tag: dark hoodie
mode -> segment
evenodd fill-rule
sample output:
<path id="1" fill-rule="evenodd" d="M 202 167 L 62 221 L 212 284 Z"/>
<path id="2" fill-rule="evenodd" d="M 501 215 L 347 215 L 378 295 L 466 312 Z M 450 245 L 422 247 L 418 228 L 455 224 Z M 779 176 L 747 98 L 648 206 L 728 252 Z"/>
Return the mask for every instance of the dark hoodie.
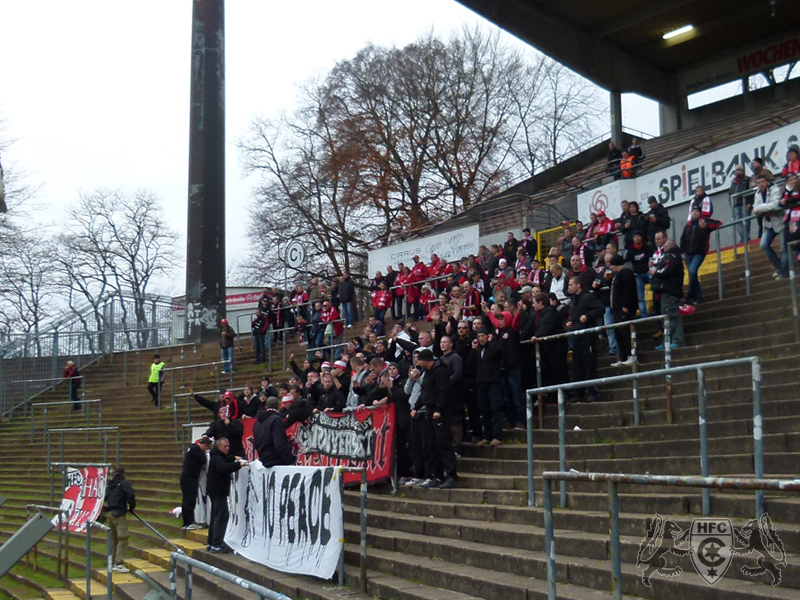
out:
<path id="1" fill-rule="evenodd" d="M 106 493 L 106 499 L 111 516 L 118 517 L 123 515 L 129 510 L 134 511 L 136 506 L 135 495 L 132 487 L 129 482 L 125 479 L 124 474 L 114 476 L 107 486 Z"/>
<path id="2" fill-rule="evenodd" d="M 291 465 L 295 463 L 291 445 L 287 438 L 283 420 L 276 409 L 266 409 L 259 412 L 254 427 L 254 444 L 263 465 L 268 468 L 280 465 Z"/>
<path id="3" fill-rule="evenodd" d="M 207 481 L 207 495 L 212 498 L 217 497 L 226 497 L 230 494 L 231 475 L 236 472 L 241 468 L 241 464 L 236 461 L 234 455 L 230 454 L 227 455 L 215 447 L 211 449 Z"/>

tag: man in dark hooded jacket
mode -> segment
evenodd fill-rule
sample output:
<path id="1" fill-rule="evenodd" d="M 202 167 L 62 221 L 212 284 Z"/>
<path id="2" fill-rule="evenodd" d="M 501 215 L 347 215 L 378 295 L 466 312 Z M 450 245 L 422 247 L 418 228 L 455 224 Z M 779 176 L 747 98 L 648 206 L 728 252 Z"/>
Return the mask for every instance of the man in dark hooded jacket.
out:
<path id="1" fill-rule="evenodd" d="M 207 480 L 207 494 L 211 501 L 212 507 L 208 535 L 207 550 L 213 553 L 226 553 L 223 543 L 229 517 L 228 500 L 231 483 L 231 475 L 250 463 L 245 460 L 236 458 L 230 454 L 230 442 L 224 437 L 217 440 L 214 447 L 211 451 Z"/>
<path id="2" fill-rule="evenodd" d="M 618 254 L 613 256 L 610 262 L 610 267 L 614 275 L 611 286 L 611 294 L 610 301 L 615 323 L 627 322 L 635 319 L 638 306 L 638 298 L 635 275 L 630 264 L 625 261 L 622 256 Z M 631 348 L 631 333 L 629 327 L 619 327 L 616 332 L 616 337 L 618 352 L 617 356 L 618 360 L 611 366 L 630 366 L 631 362 L 630 356 Z"/>
<path id="3" fill-rule="evenodd" d="M 431 460 L 430 465 L 426 464 L 426 471 L 435 476 L 420 486 L 424 488 L 438 487 L 442 489 L 453 489 L 457 478 L 455 453 L 452 444 L 451 424 L 452 408 L 452 391 L 450 381 L 450 371 L 441 361 L 436 359 L 431 350 L 424 349 L 417 353 L 417 363 L 420 369 L 426 373 L 422 382 L 420 400 L 426 409 L 426 446 L 431 449 L 425 461 Z M 446 478 L 440 484 L 443 474 Z"/>
<path id="4" fill-rule="evenodd" d="M 264 466 L 268 468 L 280 465 L 293 465 L 295 461 L 291 446 L 286 435 L 284 423 L 278 411 L 281 402 L 273 396 L 266 399 L 264 407 L 257 415 L 257 421 L 254 427 L 254 444 L 260 460 Z"/>
<path id="5" fill-rule="evenodd" d="M 125 478 L 125 470 L 119 466 L 115 471 L 111 480 L 107 486 L 105 497 L 108 507 L 107 525 L 111 528 L 112 538 L 112 556 L 113 564 L 112 571 L 120 573 L 128 573 L 129 569 L 124 566 L 123 559 L 128 546 L 129 533 L 125 514 L 129 511 L 134 512 L 136 505 L 135 495 L 131 485 Z"/>

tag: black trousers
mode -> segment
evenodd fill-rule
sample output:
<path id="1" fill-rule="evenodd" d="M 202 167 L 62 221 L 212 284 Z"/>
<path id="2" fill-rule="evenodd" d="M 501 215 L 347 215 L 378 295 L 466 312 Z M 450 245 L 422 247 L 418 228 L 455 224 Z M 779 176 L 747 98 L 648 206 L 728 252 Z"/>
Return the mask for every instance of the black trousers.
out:
<path id="1" fill-rule="evenodd" d="M 152 397 L 154 403 L 158 406 L 159 404 L 159 392 L 163 385 L 162 383 L 149 382 L 148 385 L 148 390 Z"/>
<path id="2" fill-rule="evenodd" d="M 419 415 L 415 418 L 411 419 L 411 456 L 413 476 L 421 479 L 433 477 L 433 475 L 426 473 L 425 462 L 425 458 L 427 454 L 425 445 L 426 441 L 426 419 L 424 414 Z"/>
<path id="3" fill-rule="evenodd" d="M 208 532 L 208 539 L 207 544 L 213 546 L 221 546 L 223 543 L 229 517 L 228 500 L 226 496 L 211 497 L 211 515 Z"/>
<path id="4" fill-rule="evenodd" d="M 584 334 L 573 338 L 572 359 L 572 366 L 573 382 L 584 381 L 596 378 L 597 370 L 597 334 Z M 592 390 L 587 388 L 574 390 L 575 395 L 581 395 Z"/>
<path id="5" fill-rule="evenodd" d="M 412 461 L 409 452 L 409 448 L 411 444 L 412 433 L 410 424 L 405 427 L 398 427 L 395 434 L 396 451 L 397 469 L 398 477 L 408 477 L 412 475 Z"/>
<path id="6" fill-rule="evenodd" d="M 427 473 L 432 473 L 437 479 L 452 478 L 457 478 L 455 453 L 452 444 L 451 419 L 449 413 L 442 413 L 440 419 L 433 419 L 431 411 L 426 415 L 425 428 L 426 446 L 425 469 Z"/>
<path id="7" fill-rule="evenodd" d="M 462 386 L 460 391 L 464 399 L 464 403 L 469 420 L 469 427 L 472 433 L 472 437 L 478 440 L 483 439 L 483 431 L 481 417 L 481 413 L 478 405 L 477 394 L 474 383 L 471 382 Z M 464 428 L 465 434 L 467 433 L 466 425 Z"/>
<path id="8" fill-rule="evenodd" d="M 623 361 L 627 360 L 630 356 L 631 350 L 631 333 L 629 327 L 620 327 L 615 330 L 618 351 L 617 354 L 618 360 Z M 614 311 L 614 322 L 619 323 L 633 320 L 628 316 L 631 313 L 624 313 L 621 311 Z"/>
<path id="9" fill-rule="evenodd" d="M 180 480 L 180 484 L 182 495 L 182 514 L 183 526 L 188 526 L 194 524 L 194 512 L 198 496 L 198 479 L 194 478 L 181 476 Z"/>

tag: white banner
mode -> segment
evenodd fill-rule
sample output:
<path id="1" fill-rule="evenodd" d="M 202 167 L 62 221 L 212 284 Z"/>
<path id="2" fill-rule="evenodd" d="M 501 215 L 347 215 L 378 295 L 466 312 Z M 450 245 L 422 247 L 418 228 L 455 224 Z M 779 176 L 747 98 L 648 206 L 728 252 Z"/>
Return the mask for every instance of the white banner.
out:
<path id="1" fill-rule="evenodd" d="M 442 259 L 448 262 L 458 262 L 462 257 L 477 253 L 479 248 L 479 224 L 467 227 L 384 247 L 369 251 L 369 276 L 373 277 L 378 270 L 385 274 L 387 265 L 391 265 L 393 269 L 398 270 L 398 263 L 402 262 L 409 267 L 413 267 L 412 257 L 417 254 L 426 265 L 430 263 L 431 254 L 435 253 Z"/>
<path id="2" fill-rule="evenodd" d="M 250 560 L 282 572 L 309 575 L 327 579 L 334 575 L 343 546 L 343 512 L 340 489 L 340 472 L 333 467 L 302 467 L 294 466 L 266 468 L 258 460 L 236 473 L 230 496 L 230 517 L 225 537 L 226 544 L 236 552 Z"/>
<path id="3" fill-rule="evenodd" d="M 778 176 L 786 160 L 786 152 L 791 145 L 797 144 L 800 137 L 800 121 L 761 135 L 691 159 L 653 172 L 646 172 L 632 181 L 617 181 L 578 195 L 578 218 L 587 223 L 589 214 L 604 203 L 608 204 L 607 214 L 613 218 L 619 216 L 619 200 L 638 200 L 644 213 L 649 210 L 646 200 L 652 194 L 667 208 L 690 201 L 698 184 L 704 186 L 709 195 L 728 190 L 737 165 L 743 165 L 749 175 L 752 171 L 750 164 L 753 158 L 758 157 L 764 159 L 764 166 Z"/>

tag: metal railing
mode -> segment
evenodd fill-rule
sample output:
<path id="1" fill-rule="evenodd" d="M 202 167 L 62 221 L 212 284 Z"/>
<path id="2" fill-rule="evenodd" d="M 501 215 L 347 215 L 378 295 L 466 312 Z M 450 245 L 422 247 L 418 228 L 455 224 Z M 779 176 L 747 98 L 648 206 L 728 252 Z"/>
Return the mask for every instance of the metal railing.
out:
<path id="1" fill-rule="evenodd" d="M 86 526 L 86 549 L 85 572 L 86 598 L 92 598 L 91 591 L 92 572 L 91 563 L 91 529 L 94 527 L 106 532 L 107 536 L 106 577 L 107 577 L 107 600 L 113 600 L 113 582 L 112 578 L 113 558 L 113 545 L 112 532 L 111 528 L 101 523 L 94 521 L 87 521 Z"/>
<path id="2" fill-rule="evenodd" d="M 50 473 L 53 465 L 58 463 L 51 463 L 51 445 L 52 439 L 51 434 L 56 433 L 60 434 L 60 457 L 59 464 L 64 462 L 64 439 L 66 433 L 83 432 L 98 432 L 102 434 L 103 442 L 103 463 L 108 463 L 108 433 L 113 431 L 116 432 L 116 466 L 120 465 L 120 447 L 121 443 L 120 430 L 118 426 L 104 426 L 100 427 L 62 428 L 49 429 L 46 433 L 47 459 L 47 468 Z"/>
<path id="3" fill-rule="evenodd" d="M 793 325 L 795 336 L 795 341 L 800 344 L 800 310 L 798 307 L 798 301 L 796 268 L 797 250 L 800 246 L 800 240 L 787 243 L 787 248 L 789 252 L 788 260 L 793 319 Z"/>
<path id="4" fill-rule="evenodd" d="M 132 349 L 130 350 L 126 348 L 123 352 L 123 380 L 126 387 L 129 385 L 128 370 L 129 372 L 128 364 L 129 362 L 128 355 L 135 352 L 136 356 L 136 377 L 134 385 L 141 385 L 142 365 L 141 357 L 142 349 Z M 191 346 L 193 358 L 191 365 L 197 367 L 197 348 L 198 344 L 195 342 L 183 344 L 167 346 L 163 349 L 167 351 L 167 362 L 171 362 L 173 350 L 180 349 L 180 366 L 186 366 L 186 348 Z M 150 353 L 161 348 L 159 347 L 145 349 Z M 183 372 L 182 370 L 181 375 L 181 381 L 184 381 Z M 194 371 L 193 376 L 196 380 L 196 371 Z M 113 353 L 110 358 L 113 365 Z"/>
<path id="5" fill-rule="evenodd" d="M 360 473 L 360 550 L 359 558 L 360 580 L 360 591 L 365 594 L 367 593 L 367 491 L 367 470 L 363 467 L 337 467 L 340 472 L 340 489 L 342 500 L 342 505 L 344 508 L 344 478 L 342 474 L 345 472 L 356 472 Z M 339 563 L 338 579 L 340 588 L 345 585 L 345 548 L 343 542 Z"/>
<path id="6" fill-rule="evenodd" d="M 655 475 L 567 472 L 563 471 L 546 471 L 542 473 L 545 540 L 545 555 L 548 590 L 548 600 L 557 600 L 553 513 L 551 481 L 558 481 L 563 484 L 567 481 L 584 482 L 607 482 L 608 486 L 611 577 L 611 591 L 615 600 L 621 600 L 623 596 L 622 581 L 619 506 L 618 485 L 623 484 L 672 486 L 700 488 L 705 492 L 711 488 L 726 489 L 754 490 L 763 496 L 763 491 L 800 492 L 800 481 L 765 479 L 760 478 L 752 479 L 721 477 L 664 476 Z M 755 515 L 757 519 L 764 514 L 763 510 Z"/>
<path id="7" fill-rule="evenodd" d="M 161 376 L 161 381 L 157 389 L 158 406 L 160 410 L 162 403 L 162 388 L 168 375 L 169 377 L 171 389 L 170 396 L 175 399 L 175 379 L 174 372 L 183 372 L 188 369 L 195 369 L 199 367 L 214 367 L 216 380 L 217 389 L 219 389 L 220 383 L 220 366 L 229 365 L 232 361 L 215 361 L 211 362 L 177 367 L 163 367 L 160 372 Z M 227 373 L 231 389 L 233 385 L 233 367 Z"/>
<path id="8" fill-rule="evenodd" d="M 64 527 L 65 519 L 69 514 L 68 510 L 53 506 L 33 504 L 26 504 L 26 521 L 31 518 L 31 511 L 46 511 L 56 513 L 58 517 L 57 563 L 57 574 L 58 578 L 66 581 L 70 578 L 68 574 L 69 568 L 69 525 L 67 520 L 67 528 Z M 33 547 L 33 570 L 38 571 L 38 543 Z M 31 566 L 30 556 L 26 560 L 27 565 Z M 66 539 L 62 541 L 62 536 Z"/>
<path id="9" fill-rule="evenodd" d="M 61 473 L 62 493 L 67 487 L 67 469 L 71 467 L 79 469 L 86 467 L 93 467 L 110 469 L 111 464 L 106 462 L 102 463 L 90 463 L 68 462 L 53 462 L 50 467 L 60 467 Z M 50 485 L 50 504 L 53 505 L 55 500 L 55 470 L 50 469 L 49 473 L 51 478 Z"/>
<path id="10" fill-rule="evenodd" d="M 189 422 L 181 425 L 182 429 L 181 438 L 181 453 L 185 452 L 187 447 L 187 430 L 196 427 L 207 427 L 211 425 L 211 422 Z"/>
<path id="11" fill-rule="evenodd" d="M 631 365 L 633 373 L 638 373 L 638 339 L 636 329 L 637 325 L 654 322 L 664 322 L 664 367 L 668 369 L 671 365 L 671 333 L 669 320 L 667 315 L 657 315 L 623 322 L 605 325 L 537 338 L 535 345 L 535 358 L 537 387 L 542 387 L 541 348 L 541 343 L 576 337 L 583 335 L 603 332 L 624 327 L 629 327 L 631 331 Z M 638 426 L 640 422 L 640 411 L 638 387 L 638 380 L 632 380 L 632 391 L 634 403 L 634 424 Z M 671 377 L 668 375 L 666 391 L 667 414 L 668 424 L 672 424 L 671 395 Z M 538 407 L 539 427 L 543 428 L 543 396 L 538 397 Z M 530 344 L 532 340 L 522 340 L 520 344 Z"/>
<path id="12" fill-rule="evenodd" d="M 289 597 L 248 580 L 237 576 L 224 570 L 192 558 L 183 553 L 173 551 L 170 555 L 169 572 L 170 594 L 171 600 L 177 600 L 178 596 L 177 585 L 177 562 L 183 563 L 185 567 L 185 585 L 184 600 L 192 600 L 192 568 L 215 576 L 256 594 L 257 600 L 291 600 Z"/>
<path id="13" fill-rule="evenodd" d="M 763 454 L 763 422 L 761 408 L 761 366 L 759 357 L 745 357 L 655 370 L 531 389 L 526 391 L 528 452 L 528 506 L 534 506 L 534 461 L 532 448 L 533 438 L 533 426 L 532 395 L 558 392 L 558 419 L 559 469 L 566 472 L 565 390 L 576 389 L 607 384 L 686 373 L 696 372 L 698 388 L 698 399 L 701 475 L 705 477 L 709 476 L 709 457 L 706 404 L 705 371 L 749 364 L 751 370 L 753 417 L 753 439 L 754 473 L 756 478 L 762 478 L 764 473 Z M 704 490 L 702 503 L 703 515 L 710 515 L 710 497 L 708 490 Z M 560 488 L 560 502 L 562 509 L 567 507 L 566 483 L 562 481 Z M 763 513 L 763 493 L 756 492 L 756 513 Z"/>
<path id="14" fill-rule="evenodd" d="M 86 400 L 84 399 L 77 402 L 69 401 L 44 402 L 31 404 L 30 427 L 30 442 L 34 443 L 35 417 L 35 407 L 43 407 L 43 432 L 46 437 L 47 431 L 47 423 L 48 407 L 54 406 L 79 404 L 85 406 L 86 424 L 86 428 L 91 427 L 90 414 L 90 407 L 84 405 L 97 404 L 98 410 L 98 426 L 102 426 L 102 399 L 94 399 Z M 87 431 L 87 438 L 88 440 L 91 432 Z"/>
<path id="15" fill-rule="evenodd" d="M 169 546 L 173 548 L 177 552 L 183 554 L 184 552 L 181 548 L 177 546 L 159 531 L 152 525 L 140 516 L 133 511 L 129 511 L 129 514 L 133 515 L 133 516 L 164 542 Z"/>
<path id="16" fill-rule="evenodd" d="M 191 393 L 174 394 L 172 403 L 173 409 L 173 422 L 175 439 L 177 442 L 179 438 L 178 429 L 178 419 L 177 415 L 178 409 L 178 398 L 187 398 L 187 419 L 190 424 L 192 421 L 192 412 L 193 396 L 198 395 L 206 395 L 213 394 L 216 398 L 219 394 L 219 388 L 214 390 L 208 390 Z M 230 388 L 226 390 L 232 392 L 243 391 L 244 387 L 240 388 Z M 205 407 L 200 407 L 206 410 L 210 410 Z"/>
<path id="17" fill-rule="evenodd" d="M 61 382 L 77 380 L 84 382 L 85 376 L 79 376 L 77 377 L 59 377 L 19 380 L 8 382 L 8 386 L 18 385 L 22 384 L 22 393 L 23 401 L 7 409 L 0 414 L 0 418 L 10 414 L 20 408 L 23 408 L 23 415 L 27 417 L 27 407 L 30 401 L 47 392 L 56 388 Z M 37 383 L 52 383 L 53 383 L 34 393 L 30 393 L 30 385 Z M 72 382 L 67 387 L 67 397 L 72 399 Z M 85 385 L 81 385 L 81 397 L 85 400 Z"/>

